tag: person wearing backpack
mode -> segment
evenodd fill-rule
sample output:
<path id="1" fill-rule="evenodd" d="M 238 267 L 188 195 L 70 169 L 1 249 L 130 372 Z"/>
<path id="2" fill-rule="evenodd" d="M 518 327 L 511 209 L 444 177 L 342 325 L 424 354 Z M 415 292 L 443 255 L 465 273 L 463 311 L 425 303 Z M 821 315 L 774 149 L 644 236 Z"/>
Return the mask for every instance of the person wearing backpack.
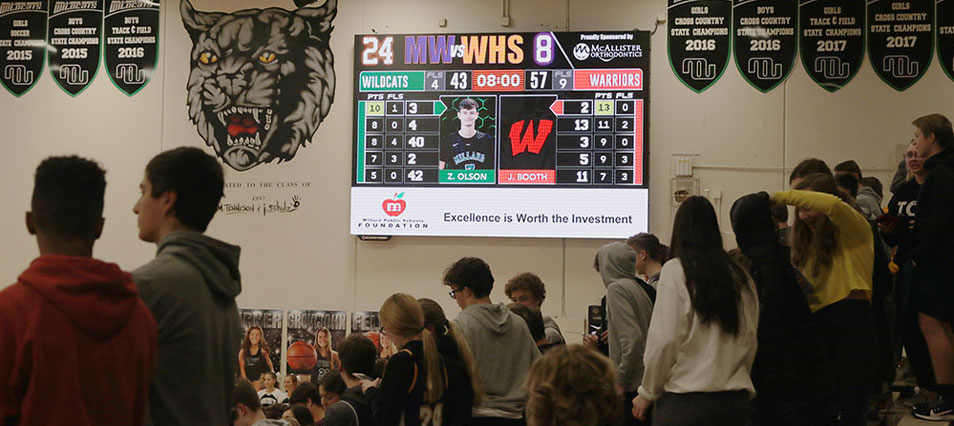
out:
<path id="1" fill-rule="evenodd" d="M 341 395 L 341 399 L 327 408 L 324 422 L 324 426 L 373 426 L 373 421 L 369 401 L 362 390 L 361 381 L 356 375 L 371 376 L 373 371 L 377 353 L 374 343 L 366 337 L 360 334 L 352 334 L 343 340 L 339 346 L 339 370 L 347 388 Z"/>
<path id="2" fill-rule="evenodd" d="M 651 423 L 639 421 L 633 416 L 631 402 L 636 395 L 644 374 L 643 355 L 656 292 L 651 286 L 635 276 L 636 254 L 632 248 L 622 242 L 614 242 L 602 246 L 597 253 L 601 276 L 607 289 L 606 300 L 606 310 L 610 361 L 618 368 L 620 384 L 623 388 L 625 395 L 624 425 L 642 425 Z"/>

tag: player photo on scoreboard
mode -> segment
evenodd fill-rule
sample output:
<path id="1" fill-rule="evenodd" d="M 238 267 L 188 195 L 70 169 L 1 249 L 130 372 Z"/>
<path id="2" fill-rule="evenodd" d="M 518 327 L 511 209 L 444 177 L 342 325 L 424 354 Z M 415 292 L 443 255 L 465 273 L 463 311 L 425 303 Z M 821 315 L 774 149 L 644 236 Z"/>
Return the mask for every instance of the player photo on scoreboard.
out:
<path id="1" fill-rule="evenodd" d="M 516 95 L 512 96 L 503 95 L 501 99 L 501 121 L 502 137 L 500 155 L 500 170 L 554 170 L 556 161 L 556 116 L 550 108 L 557 98 L 551 95 L 533 96 Z"/>
<path id="2" fill-rule="evenodd" d="M 496 146 L 495 140 L 496 128 L 496 98 L 492 96 L 486 97 L 456 97 L 444 96 L 440 99 L 448 108 L 442 115 L 440 123 L 439 169 L 456 170 L 495 170 Z"/>

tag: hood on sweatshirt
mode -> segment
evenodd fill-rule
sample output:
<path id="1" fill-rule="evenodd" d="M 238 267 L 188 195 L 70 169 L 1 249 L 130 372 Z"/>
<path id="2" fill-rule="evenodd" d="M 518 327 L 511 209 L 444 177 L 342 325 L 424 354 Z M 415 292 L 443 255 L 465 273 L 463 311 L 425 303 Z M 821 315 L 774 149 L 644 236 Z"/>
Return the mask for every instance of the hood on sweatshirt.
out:
<path id="1" fill-rule="evenodd" d="M 167 235 L 160 243 L 158 247 L 158 253 L 167 253 L 177 257 L 193 265 L 203 276 L 207 285 L 214 294 L 221 297 L 234 298 L 241 293 L 241 279 L 238 267 L 240 251 L 240 247 L 228 244 L 194 231 L 179 231 Z"/>
<path id="2" fill-rule="evenodd" d="M 930 169 L 940 164 L 946 164 L 948 168 L 954 169 L 954 149 L 945 149 L 945 150 L 930 157 L 924 162 L 924 168 Z"/>
<path id="3" fill-rule="evenodd" d="M 513 326 L 513 315 L 510 311 L 504 304 L 479 304 L 469 306 L 461 313 L 470 316 L 484 327 L 484 328 L 497 335 L 503 335 Z"/>
<path id="4" fill-rule="evenodd" d="M 874 200 L 879 204 L 883 201 L 882 197 L 878 195 L 876 191 L 872 187 L 862 186 L 857 193 L 859 197 L 865 196 L 869 197 Z"/>
<path id="5" fill-rule="evenodd" d="M 137 290 L 130 274 L 121 270 L 116 264 L 103 262 L 92 258 L 55 255 L 42 255 L 34 260 L 27 269 L 18 277 L 19 282 L 36 291 L 60 311 L 80 329 L 94 336 L 109 337 L 120 331 L 129 321 L 139 301 Z"/>
<path id="6" fill-rule="evenodd" d="M 608 286 L 614 282 L 625 279 L 636 281 L 635 270 L 635 252 L 627 244 L 620 242 L 613 242 L 600 247 L 597 254 L 597 259 L 599 266 L 601 276 L 605 286 Z"/>

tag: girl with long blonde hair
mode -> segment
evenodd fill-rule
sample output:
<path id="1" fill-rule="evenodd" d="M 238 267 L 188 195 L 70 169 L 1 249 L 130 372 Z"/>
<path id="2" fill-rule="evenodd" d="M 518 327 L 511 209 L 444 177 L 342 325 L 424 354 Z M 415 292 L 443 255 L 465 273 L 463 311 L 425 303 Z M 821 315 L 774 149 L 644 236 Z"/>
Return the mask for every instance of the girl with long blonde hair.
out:
<path id="1" fill-rule="evenodd" d="M 408 294 L 398 293 L 386 299 L 380 309 L 382 330 L 400 350 L 389 359 L 382 378 L 372 385 L 368 381 L 364 384 L 366 395 L 371 403 L 375 424 L 386 426 L 406 425 L 411 426 L 441 425 L 443 416 L 443 398 L 447 381 L 446 371 L 432 334 L 426 327 L 424 313 L 418 301 Z"/>
<path id="2" fill-rule="evenodd" d="M 315 343 L 315 347 L 317 354 L 317 361 L 315 366 L 312 371 L 311 381 L 317 385 L 328 371 L 338 370 L 340 365 L 338 353 L 332 349 L 332 338 L 331 331 L 326 327 L 321 327 L 316 332 Z"/>
<path id="3" fill-rule="evenodd" d="M 425 318 L 425 326 L 436 339 L 437 347 L 446 367 L 447 375 L 447 387 L 445 396 L 444 425 L 463 425 L 470 424 L 473 406 L 480 405 L 483 394 L 483 387 L 472 351 L 467 341 L 454 322 L 448 321 L 440 305 L 432 299 L 423 298 L 418 300 L 422 307 Z"/>

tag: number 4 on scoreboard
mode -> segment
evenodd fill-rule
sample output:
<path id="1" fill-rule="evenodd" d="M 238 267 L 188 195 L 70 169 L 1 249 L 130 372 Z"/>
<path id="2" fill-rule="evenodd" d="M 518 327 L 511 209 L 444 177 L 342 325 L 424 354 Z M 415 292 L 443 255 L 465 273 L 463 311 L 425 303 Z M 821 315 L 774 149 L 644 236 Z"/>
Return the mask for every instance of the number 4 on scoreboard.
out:
<path id="1" fill-rule="evenodd" d="M 393 36 L 385 36 L 382 42 L 377 36 L 364 36 L 362 40 L 364 47 L 362 54 L 362 64 L 365 66 L 374 66 L 379 64 L 379 61 L 386 65 L 393 65 Z"/>

